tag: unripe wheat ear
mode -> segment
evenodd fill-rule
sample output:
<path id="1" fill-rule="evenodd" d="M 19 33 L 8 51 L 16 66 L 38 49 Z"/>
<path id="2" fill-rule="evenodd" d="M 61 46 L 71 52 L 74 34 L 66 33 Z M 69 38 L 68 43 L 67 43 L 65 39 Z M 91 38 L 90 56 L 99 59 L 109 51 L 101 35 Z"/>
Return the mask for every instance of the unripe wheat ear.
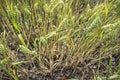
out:
<path id="1" fill-rule="evenodd" d="M 4 45 L 0 43 L 0 54 L 4 54 L 5 53 L 5 49 Z"/>

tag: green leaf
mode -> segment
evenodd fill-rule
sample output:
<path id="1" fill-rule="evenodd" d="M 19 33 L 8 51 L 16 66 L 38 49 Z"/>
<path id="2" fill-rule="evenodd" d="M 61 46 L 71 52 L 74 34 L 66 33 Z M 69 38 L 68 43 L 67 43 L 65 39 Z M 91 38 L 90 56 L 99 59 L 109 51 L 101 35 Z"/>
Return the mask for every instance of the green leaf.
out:
<path id="1" fill-rule="evenodd" d="M 18 62 L 13 62 L 12 65 L 19 65 L 27 62 L 25 61 L 20 61 Z"/>

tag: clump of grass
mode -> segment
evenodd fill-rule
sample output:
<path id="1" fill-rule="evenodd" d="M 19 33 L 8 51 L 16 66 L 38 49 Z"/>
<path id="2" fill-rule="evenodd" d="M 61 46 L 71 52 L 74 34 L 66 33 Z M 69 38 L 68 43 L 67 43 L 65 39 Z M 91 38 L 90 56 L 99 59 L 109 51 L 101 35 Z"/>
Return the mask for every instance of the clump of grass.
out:
<path id="1" fill-rule="evenodd" d="M 63 71 L 67 68 L 73 68 L 74 70 L 73 74 L 79 67 L 80 71 L 83 68 L 79 66 L 85 63 L 85 67 L 87 67 L 96 62 L 99 63 L 99 68 L 101 64 L 101 60 L 118 53 L 117 51 L 120 49 L 119 38 L 120 26 L 119 28 L 120 23 L 119 12 L 119 4 L 120 4 L 119 0 L 103 1 L 96 2 L 96 6 L 95 4 L 90 4 L 91 2 L 83 0 L 83 2 L 79 0 L 68 0 L 70 1 L 64 0 L 33 0 L 29 1 L 25 0 L 1 0 L 0 3 L 0 18 L 1 22 L 0 26 L 3 29 L 0 36 L 1 36 L 1 40 L 5 40 L 6 44 L 0 43 L 0 55 L 4 54 L 4 56 L 0 58 L 3 61 L 7 59 L 10 63 L 5 65 L 0 62 L 0 65 L 4 66 L 8 69 L 1 68 L 4 72 L 3 71 L 3 75 L 6 71 L 11 79 L 13 78 L 16 80 L 20 79 L 24 77 L 25 79 L 29 79 L 30 76 L 29 71 L 36 72 L 36 76 L 40 74 L 45 75 L 50 74 L 51 76 L 53 75 L 55 71 L 59 71 L 59 67 L 61 71 Z M 110 71 L 110 69 L 112 65 L 111 60 L 110 61 L 108 65 L 108 73 L 103 77 L 106 77 L 106 80 L 111 76 Z M 93 74 L 95 75 L 93 76 L 100 75 L 100 73 L 99 69 L 94 72 L 98 72 L 98 74 Z M 94 57 L 95 54 L 98 57 Z M 87 64 L 86 61 L 90 61 Z M 4 79 L 4 76 L 0 77 Z M 85 73 L 83 72 L 83 77 Z M 13 68 L 10 67 L 12 66 Z"/>

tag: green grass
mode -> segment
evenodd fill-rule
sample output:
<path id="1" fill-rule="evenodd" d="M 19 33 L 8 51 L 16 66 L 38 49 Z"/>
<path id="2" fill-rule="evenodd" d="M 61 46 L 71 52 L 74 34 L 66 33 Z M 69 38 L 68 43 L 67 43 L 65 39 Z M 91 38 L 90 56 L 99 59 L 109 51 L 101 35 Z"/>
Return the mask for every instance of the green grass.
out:
<path id="1" fill-rule="evenodd" d="M 95 4 L 91 1 L 83 0 L 29 0 L 31 1 L 25 0 L 1 0 L 0 3 L 0 32 L 0 70 L 1 71 L 0 75 L 0 79 L 5 79 L 5 74 L 11 80 L 18 80 L 21 78 L 28 80 L 30 76 L 29 71 L 35 72 L 37 74 L 47 75 L 48 74 L 52 75 L 55 71 L 59 71 L 59 70 L 63 71 L 68 68 L 73 68 L 75 73 L 79 67 L 79 69 L 83 69 L 80 65 L 84 64 L 87 69 L 91 64 L 98 63 L 98 69 L 102 63 L 102 60 L 110 58 L 107 65 L 107 74 L 103 75 L 99 70 L 100 69 L 95 70 L 93 77 L 97 76 L 101 80 L 104 76 L 104 79 L 108 80 L 115 72 L 111 72 L 112 60 L 113 55 L 119 54 L 120 46 L 120 5 L 120 0 L 111 0 L 108 2 L 107 0 L 101 1 L 103 0 L 96 1 Z M 85 76 L 84 71 L 81 77 Z M 94 57 L 95 54 L 99 57 Z M 87 63 L 84 61 L 90 61 Z M 26 68 L 27 66 L 31 69 Z M 91 78 L 92 80 L 92 75 Z"/>

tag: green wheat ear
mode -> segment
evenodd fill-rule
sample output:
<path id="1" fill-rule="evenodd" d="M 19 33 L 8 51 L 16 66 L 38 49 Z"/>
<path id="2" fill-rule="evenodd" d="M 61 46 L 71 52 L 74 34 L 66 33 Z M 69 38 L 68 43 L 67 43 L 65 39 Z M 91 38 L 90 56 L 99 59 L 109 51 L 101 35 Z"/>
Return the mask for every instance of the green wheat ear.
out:
<path id="1" fill-rule="evenodd" d="M 4 45 L 0 43 L 0 54 L 4 54 L 5 53 L 5 49 Z"/>
<path id="2" fill-rule="evenodd" d="M 31 54 L 36 55 L 38 53 L 36 51 L 32 51 L 26 47 L 22 45 L 19 45 L 20 51 L 24 53 L 25 54 Z"/>

